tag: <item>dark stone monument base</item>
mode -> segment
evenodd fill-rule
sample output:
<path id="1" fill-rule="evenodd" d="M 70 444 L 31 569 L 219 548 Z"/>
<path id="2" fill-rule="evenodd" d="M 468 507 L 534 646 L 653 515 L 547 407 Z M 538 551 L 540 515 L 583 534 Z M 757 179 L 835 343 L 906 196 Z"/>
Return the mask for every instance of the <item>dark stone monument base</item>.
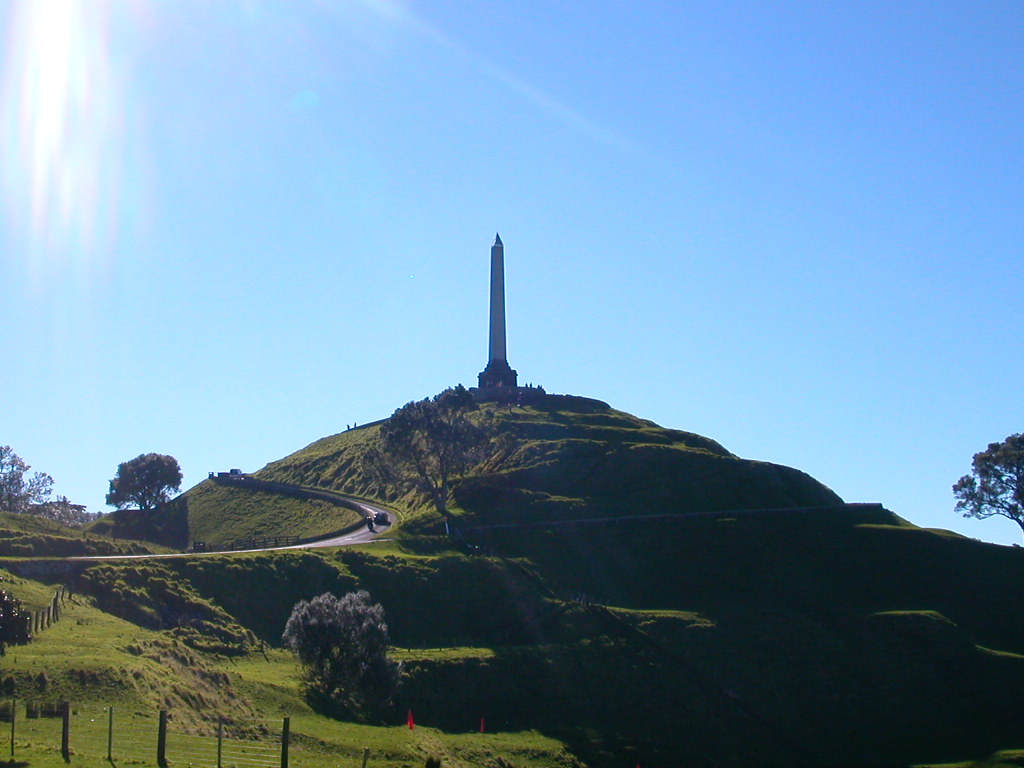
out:
<path id="1" fill-rule="evenodd" d="M 478 388 L 488 390 L 494 388 L 506 387 L 514 389 L 517 387 L 517 372 L 511 368 L 506 360 L 491 360 L 478 377 Z"/>

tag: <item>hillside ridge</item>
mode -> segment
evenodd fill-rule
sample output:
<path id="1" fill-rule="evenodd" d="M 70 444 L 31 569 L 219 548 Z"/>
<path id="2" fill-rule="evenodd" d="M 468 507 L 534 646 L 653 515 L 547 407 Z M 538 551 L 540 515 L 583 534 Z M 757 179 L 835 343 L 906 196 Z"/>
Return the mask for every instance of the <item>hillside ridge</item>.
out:
<path id="1" fill-rule="evenodd" d="M 480 404 L 473 418 L 487 420 L 500 439 L 487 459 L 454 483 L 453 516 L 469 524 L 650 514 L 760 508 L 827 507 L 844 503 L 836 493 L 802 471 L 769 462 L 740 458 L 712 439 L 682 430 L 668 428 L 613 408 L 601 400 L 569 395 L 549 395 L 523 406 Z M 430 517 L 428 500 L 394 488 L 381 488 L 362 465 L 362 455 L 375 441 L 380 422 L 323 438 L 257 471 L 256 478 L 329 489 L 387 503 L 403 504 Z"/>

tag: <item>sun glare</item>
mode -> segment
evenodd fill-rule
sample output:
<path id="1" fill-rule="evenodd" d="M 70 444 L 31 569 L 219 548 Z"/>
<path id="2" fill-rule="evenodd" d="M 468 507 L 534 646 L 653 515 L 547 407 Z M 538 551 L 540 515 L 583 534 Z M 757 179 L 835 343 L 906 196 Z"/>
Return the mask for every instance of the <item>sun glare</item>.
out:
<path id="1" fill-rule="evenodd" d="M 6 73 L 2 97 L 4 143 L 0 147 L 6 208 L 13 232 L 19 236 L 19 258 L 30 258 L 37 270 L 73 262 L 90 262 L 99 257 L 115 223 L 119 185 L 123 114 L 122 93 L 110 59 L 110 17 L 112 4 L 103 0 L 33 0 L 14 4 L 8 30 Z"/>

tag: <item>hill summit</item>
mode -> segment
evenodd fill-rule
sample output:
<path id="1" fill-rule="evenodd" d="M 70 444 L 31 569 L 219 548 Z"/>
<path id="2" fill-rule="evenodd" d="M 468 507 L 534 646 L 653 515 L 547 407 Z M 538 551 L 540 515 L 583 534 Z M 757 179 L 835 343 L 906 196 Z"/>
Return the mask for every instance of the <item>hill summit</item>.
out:
<path id="1" fill-rule="evenodd" d="M 771 463 L 740 458 L 710 438 L 663 426 L 615 409 L 600 400 L 568 395 L 539 395 L 524 406 L 482 402 L 471 417 L 488 421 L 497 439 L 489 457 L 455 485 L 453 512 L 467 525 L 731 510 L 834 506 L 844 503 L 833 491 L 799 470 Z M 256 476 L 266 480 L 320 487 L 427 509 L 426 500 L 403 496 L 397 489 L 378 487 L 359 460 L 376 438 L 379 422 L 325 438 L 262 469 Z"/>

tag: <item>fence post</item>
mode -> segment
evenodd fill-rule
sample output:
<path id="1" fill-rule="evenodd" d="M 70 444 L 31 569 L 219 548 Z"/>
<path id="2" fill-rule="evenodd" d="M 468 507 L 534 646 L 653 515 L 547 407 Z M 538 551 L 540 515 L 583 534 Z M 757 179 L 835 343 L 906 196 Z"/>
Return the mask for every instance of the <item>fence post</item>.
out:
<path id="1" fill-rule="evenodd" d="M 224 731 L 223 718 L 219 718 L 218 722 L 217 747 L 217 768 L 222 768 L 222 759 L 223 737 Z"/>
<path id="2" fill-rule="evenodd" d="M 281 751 L 281 759 L 280 768 L 288 768 L 288 756 L 290 733 L 290 717 L 284 717 L 283 721 Z"/>
<path id="3" fill-rule="evenodd" d="M 161 710 L 159 714 L 159 721 L 157 747 L 157 763 L 160 768 L 167 768 L 166 755 L 167 721 L 167 710 Z"/>
<path id="4" fill-rule="evenodd" d="M 62 726 L 62 744 L 61 748 L 64 761 L 69 763 L 71 762 L 70 749 L 70 743 L 71 707 L 70 702 L 65 700 L 61 704 Z"/>
<path id="5" fill-rule="evenodd" d="M 113 736 L 114 709 L 111 705 L 108 709 L 108 745 L 107 758 L 108 762 L 113 762 L 112 754 Z"/>
<path id="6" fill-rule="evenodd" d="M 369 756 L 370 751 L 368 747 L 364 747 L 363 751 L 362 768 L 366 768 Z"/>
<path id="7" fill-rule="evenodd" d="M 17 698 L 12 699 L 11 708 L 11 732 L 10 755 L 12 759 L 12 763 L 15 755 L 15 730 L 17 706 Z"/>

